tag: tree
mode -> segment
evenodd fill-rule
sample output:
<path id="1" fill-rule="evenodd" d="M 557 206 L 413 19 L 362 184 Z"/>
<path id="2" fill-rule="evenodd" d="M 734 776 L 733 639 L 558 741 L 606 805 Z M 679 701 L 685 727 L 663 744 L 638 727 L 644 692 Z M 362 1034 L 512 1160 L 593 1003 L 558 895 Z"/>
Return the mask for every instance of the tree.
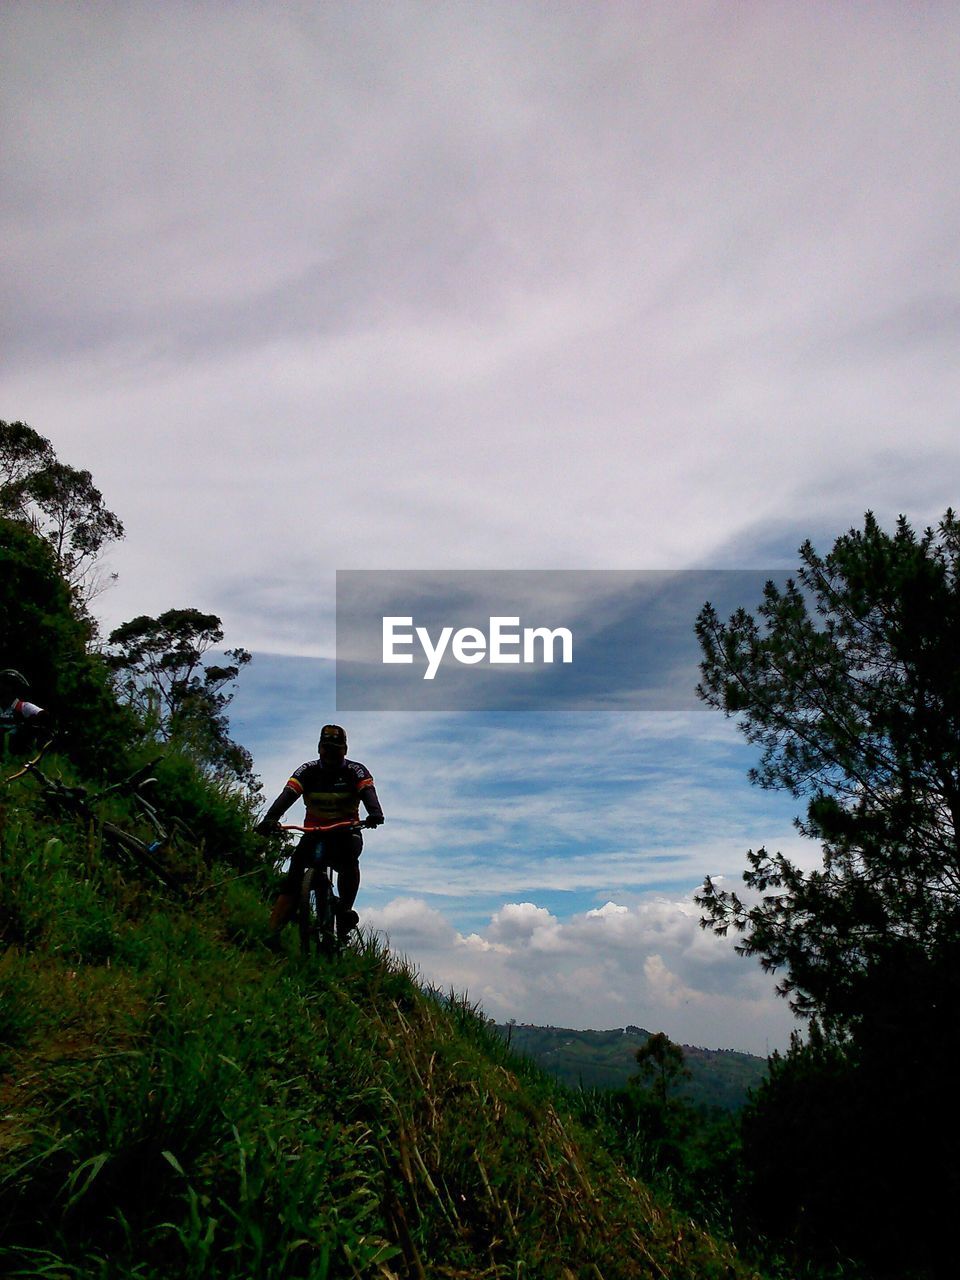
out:
<path id="1" fill-rule="evenodd" d="M 723 935 L 731 926 L 742 935 L 737 950 L 784 974 L 778 988 L 798 1014 L 813 1016 L 806 1044 L 797 1035 L 787 1056 L 771 1063 L 771 1077 L 745 1114 L 744 1158 L 761 1229 L 823 1251 L 835 1248 L 868 1260 L 879 1274 L 953 1275 L 952 1207 L 960 1190 L 956 1159 L 960 1124 L 949 1106 L 960 1043 L 960 525 L 950 509 L 936 527 L 918 536 L 903 516 L 889 535 L 868 511 L 862 530 L 850 529 L 823 558 L 805 541 L 798 575 L 781 590 L 768 582 L 755 617 L 741 608 L 724 624 L 708 603 L 696 622 L 702 653 L 700 697 L 729 716 L 762 754 L 750 777 L 762 787 L 784 789 L 807 803 L 797 829 L 822 846 L 822 866 L 809 872 L 764 848 L 747 852 L 746 899 L 707 880 L 699 897 L 703 926 Z"/>
<path id="2" fill-rule="evenodd" d="M 758 957 L 766 970 L 786 970 L 779 988 L 799 1014 L 817 1014 L 828 1031 L 849 1028 L 870 1004 L 869 981 L 895 957 L 898 963 L 933 963 L 960 933 L 960 665 L 960 524 L 949 510 L 937 528 L 919 538 L 902 516 L 892 537 L 867 513 L 864 528 L 842 535 L 825 558 L 804 542 L 799 573 L 783 590 L 768 582 L 755 619 L 742 608 L 723 624 L 708 603 L 695 624 L 703 653 L 699 694 L 708 704 L 740 718 L 739 728 L 763 753 L 750 778 L 764 788 L 781 788 L 807 800 L 806 816 L 795 821 L 801 833 L 823 844 L 823 869 L 805 873 L 781 854 L 749 850 L 744 882 L 759 899 L 750 903 L 706 880 L 699 902 L 706 914 L 701 923 L 724 935 L 731 925 L 744 935 L 738 951 Z"/>
<path id="3" fill-rule="evenodd" d="M 217 776 L 231 777 L 248 786 L 254 786 L 252 759 L 248 751 L 231 740 L 226 710 L 234 694 L 226 688 L 235 681 L 242 667 L 250 663 L 251 655 L 242 648 L 227 650 L 224 656 L 232 661 L 226 664 L 204 663 L 205 654 L 224 640 L 220 617 L 189 608 L 171 609 L 155 618 L 143 615 L 121 625 L 110 634 L 107 661 L 115 673 L 120 694 L 140 712 L 149 731 L 159 739 L 187 747 L 199 762 Z"/>
<path id="4" fill-rule="evenodd" d="M 74 597 L 61 575 L 51 546 L 22 522 L 0 518 L 0 666 L 18 669 L 30 680 L 30 698 L 48 710 L 56 728 L 57 746 L 83 767 L 97 771 L 120 767 L 134 740 L 133 716 L 117 704 L 108 669 L 99 654 L 90 652 L 92 622 L 78 611 Z"/>
<path id="5" fill-rule="evenodd" d="M 18 514 L 21 509 L 21 484 L 28 476 L 55 461 L 55 454 L 49 441 L 24 422 L 18 421 L 11 423 L 0 421 L 0 514 L 8 517 Z"/>
<path id="6" fill-rule="evenodd" d="M 56 556 L 60 572 L 83 604 L 88 604 L 103 588 L 97 564 L 104 546 L 125 536 L 123 526 L 117 516 L 107 508 L 90 472 L 77 469 L 59 461 L 49 441 L 23 422 L 8 423 L 0 421 L 0 514 L 29 523 L 33 531 L 50 543 Z"/>
<path id="7" fill-rule="evenodd" d="M 686 1066 L 682 1047 L 674 1043 L 662 1031 L 649 1036 L 646 1042 L 635 1051 L 635 1058 L 638 1064 L 637 1079 L 650 1089 L 661 1106 L 666 1107 L 670 1091 L 684 1080 L 691 1078 L 691 1072 Z"/>
<path id="8" fill-rule="evenodd" d="M 676 1087 L 692 1075 L 685 1065 L 683 1049 L 662 1032 L 650 1035 L 634 1054 L 639 1070 L 627 1083 L 627 1087 L 610 1095 L 606 1109 L 634 1169 L 639 1176 L 651 1179 L 668 1170 L 685 1183 L 689 1153 L 687 1141 L 696 1125 L 696 1117 L 690 1104 L 676 1096 Z"/>

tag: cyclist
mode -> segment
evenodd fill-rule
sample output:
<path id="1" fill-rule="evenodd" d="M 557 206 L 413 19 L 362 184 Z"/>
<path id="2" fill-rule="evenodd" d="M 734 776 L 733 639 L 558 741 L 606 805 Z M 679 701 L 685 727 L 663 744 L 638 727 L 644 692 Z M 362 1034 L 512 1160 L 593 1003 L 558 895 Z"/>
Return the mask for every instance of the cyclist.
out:
<path id="1" fill-rule="evenodd" d="M 19 671 L 9 668 L 0 671 L 0 756 L 5 756 L 8 750 L 18 753 L 27 749 L 44 727 L 49 725 L 49 715 L 44 709 L 24 699 L 29 690 L 28 681 Z"/>
<path id="2" fill-rule="evenodd" d="M 280 829 L 279 818 L 301 797 L 306 807 L 306 828 L 322 827 L 332 823 L 359 820 L 359 805 L 362 800 L 367 814 L 366 826 L 378 826 L 385 820 L 371 774 L 362 763 L 346 759 L 347 741 L 345 730 L 337 725 L 323 725 L 318 744 L 319 758 L 305 763 L 296 769 L 255 829 L 260 835 L 270 835 Z M 344 827 L 330 831 L 306 831 L 296 847 L 269 921 L 271 944 L 277 945 L 280 931 L 294 913 L 304 873 L 309 860 L 321 849 L 325 860 L 336 872 L 339 903 L 337 919 L 337 935 L 344 939 L 360 919 L 353 909 L 360 883 L 359 857 L 362 851 L 362 836 L 358 830 Z"/>

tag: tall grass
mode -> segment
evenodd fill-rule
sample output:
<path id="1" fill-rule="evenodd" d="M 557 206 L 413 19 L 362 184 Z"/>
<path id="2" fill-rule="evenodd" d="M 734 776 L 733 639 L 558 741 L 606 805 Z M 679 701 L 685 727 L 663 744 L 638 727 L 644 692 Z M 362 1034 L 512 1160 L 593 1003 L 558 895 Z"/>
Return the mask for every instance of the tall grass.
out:
<path id="1" fill-rule="evenodd" d="M 0 1099 L 0 1271 L 13 1276 L 159 1278 L 424 1277 L 729 1277 L 749 1274 L 730 1252 L 664 1206 L 613 1161 L 570 1114 L 555 1083 L 512 1054 L 467 997 L 424 990 L 413 971 L 368 936 L 333 961 L 301 960 L 289 936 L 279 957 L 263 948 L 265 876 L 250 876 L 229 864 L 206 869 L 175 892 L 146 876 L 134 884 L 69 824 L 50 822 L 28 796 L 0 822 L 5 927 L 0 1025 L 5 1041 Z"/>

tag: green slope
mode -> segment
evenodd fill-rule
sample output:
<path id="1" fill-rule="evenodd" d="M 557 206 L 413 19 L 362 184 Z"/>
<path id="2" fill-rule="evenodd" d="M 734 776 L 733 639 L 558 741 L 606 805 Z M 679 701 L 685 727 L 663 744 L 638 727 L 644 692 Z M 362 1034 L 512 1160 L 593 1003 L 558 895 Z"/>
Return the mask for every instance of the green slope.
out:
<path id="1" fill-rule="evenodd" d="M 636 1073 L 635 1052 L 649 1037 L 650 1032 L 635 1026 L 602 1031 L 533 1026 L 525 1024 L 498 1024 L 496 1029 L 515 1051 L 528 1056 L 542 1068 L 570 1087 L 621 1089 Z M 726 1050 L 712 1050 L 683 1045 L 684 1057 L 692 1078 L 677 1090 L 679 1095 L 695 1105 L 735 1111 L 745 1103 L 748 1091 L 757 1086 L 766 1075 L 767 1062 L 751 1054 Z"/>
<path id="2" fill-rule="evenodd" d="M 208 864 L 171 890 L 145 874 L 138 880 L 108 859 L 89 830 L 48 816 L 28 781 L 0 790 L 0 1272 L 9 1276 L 86 1277 L 404 1277 L 737 1277 L 755 1273 L 624 1174 L 564 1109 L 561 1090 L 532 1064 L 514 1056 L 474 1008 L 421 990 L 414 976 L 371 939 L 334 961 L 303 963 L 292 948 L 274 957 L 261 944 L 265 910 L 258 878 Z"/>

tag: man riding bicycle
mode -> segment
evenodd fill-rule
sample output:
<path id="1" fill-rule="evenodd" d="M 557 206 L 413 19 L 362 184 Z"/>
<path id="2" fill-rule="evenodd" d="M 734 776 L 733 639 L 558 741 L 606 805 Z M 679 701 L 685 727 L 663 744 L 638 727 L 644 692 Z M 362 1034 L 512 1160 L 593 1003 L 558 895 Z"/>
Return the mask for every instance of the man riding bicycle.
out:
<path id="1" fill-rule="evenodd" d="M 343 727 L 325 724 L 322 728 L 318 745 L 319 759 L 304 763 L 296 769 L 255 829 L 260 835 L 270 835 L 280 830 L 279 818 L 301 797 L 306 807 L 305 833 L 296 847 L 270 917 L 271 941 L 276 944 L 280 931 L 294 913 L 306 866 L 319 854 L 336 872 L 339 903 L 337 922 L 337 935 L 344 939 L 360 919 L 353 908 L 360 883 L 359 859 L 363 843 L 360 831 L 350 825 L 326 831 L 309 829 L 326 827 L 334 823 L 355 823 L 359 821 L 359 807 L 361 800 L 368 816 L 364 825 L 377 826 L 385 821 L 372 776 L 363 764 L 346 759 L 347 739 Z"/>

